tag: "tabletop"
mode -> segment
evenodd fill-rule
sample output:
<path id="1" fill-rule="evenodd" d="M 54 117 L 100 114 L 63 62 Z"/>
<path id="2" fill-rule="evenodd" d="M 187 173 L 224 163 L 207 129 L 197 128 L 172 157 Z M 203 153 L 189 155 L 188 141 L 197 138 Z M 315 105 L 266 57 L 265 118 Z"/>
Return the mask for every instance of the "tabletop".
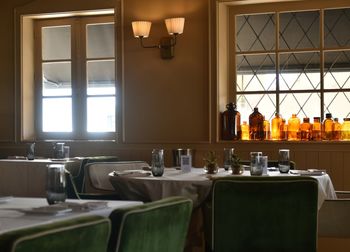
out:
<path id="1" fill-rule="evenodd" d="M 72 218 L 89 215 L 100 215 L 106 217 L 115 209 L 139 205 L 144 204 L 140 201 L 105 201 L 83 200 L 67 200 L 61 207 L 54 205 L 49 206 L 45 198 L 28 198 L 14 197 L 8 196 L 10 197 L 0 197 L 0 234 L 17 229 L 52 223 L 59 220 Z M 67 210 L 62 210 L 65 206 Z"/>
<path id="2" fill-rule="evenodd" d="M 158 177 L 142 175 L 137 173 L 133 173 L 116 176 L 112 173 L 109 174 L 111 183 L 121 198 L 131 200 L 140 200 L 145 202 L 159 200 L 159 199 L 171 196 L 184 196 L 192 199 L 194 203 L 194 206 L 199 206 L 208 196 L 210 192 L 213 178 L 228 176 L 250 176 L 250 172 L 246 171 L 241 175 L 232 175 L 230 171 L 225 171 L 224 169 L 220 168 L 217 174 L 210 175 L 205 173 L 203 169 L 196 168 L 192 168 L 191 172 L 187 173 L 171 168 L 166 168 L 162 177 Z M 333 199 L 337 197 L 331 180 L 328 174 L 324 173 L 322 176 L 311 176 L 318 180 L 318 207 L 320 208 L 325 199 Z M 267 176 L 297 176 L 299 175 L 286 174 L 282 174 L 278 171 L 269 171 Z"/>

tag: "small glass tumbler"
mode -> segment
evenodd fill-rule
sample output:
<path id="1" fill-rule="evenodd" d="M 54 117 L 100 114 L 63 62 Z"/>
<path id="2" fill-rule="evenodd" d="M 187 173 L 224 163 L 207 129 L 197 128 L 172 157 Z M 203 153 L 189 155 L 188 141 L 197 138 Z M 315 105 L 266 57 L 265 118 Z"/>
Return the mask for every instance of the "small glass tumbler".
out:
<path id="1" fill-rule="evenodd" d="M 280 173 L 288 173 L 290 169 L 290 164 L 289 149 L 281 149 L 280 148 L 279 153 L 278 165 Z"/>
<path id="2" fill-rule="evenodd" d="M 250 155 L 251 159 L 250 166 L 250 171 L 251 175 L 256 176 L 254 175 L 258 176 L 262 175 L 263 171 L 263 168 L 260 159 L 262 155 L 262 152 L 251 152 Z"/>
<path id="3" fill-rule="evenodd" d="M 49 205 L 64 202 L 66 199 L 66 184 L 65 169 L 65 165 L 63 164 L 50 164 L 48 165 L 47 174 L 46 196 L 46 198 Z"/>
<path id="4" fill-rule="evenodd" d="M 70 155 L 70 146 L 64 146 L 64 158 L 69 159 Z"/>
<path id="5" fill-rule="evenodd" d="M 151 171 L 154 177 L 155 176 L 162 176 L 164 172 L 164 150 L 162 149 L 153 149 L 152 152 L 152 164 Z"/>
<path id="6" fill-rule="evenodd" d="M 224 148 L 224 168 L 227 172 L 230 168 L 231 170 L 231 158 L 234 153 L 234 148 Z"/>
<path id="7" fill-rule="evenodd" d="M 262 167 L 262 175 L 267 175 L 268 173 L 268 156 L 260 156 L 260 161 L 259 159 L 260 164 Z"/>

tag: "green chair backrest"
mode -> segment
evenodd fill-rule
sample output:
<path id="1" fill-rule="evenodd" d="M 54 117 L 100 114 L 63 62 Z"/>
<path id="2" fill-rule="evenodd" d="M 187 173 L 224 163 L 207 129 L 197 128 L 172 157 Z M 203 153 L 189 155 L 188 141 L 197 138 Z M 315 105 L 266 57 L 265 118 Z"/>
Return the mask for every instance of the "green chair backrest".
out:
<path id="1" fill-rule="evenodd" d="M 114 210 L 110 216 L 112 223 L 112 232 L 109 244 L 109 252 L 120 252 L 182 252 L 184 248 L 189 224 L 192 211 L 192 200 L 182 197 L 172 197 L 149 203 L 139 206 Z"/>
<path id="2" fill-rule="evenodd" d="M 104 252 L 107 250 L 107 246 L 110 233 L 110 219 L 100 216 L 87 216 L 59 221 L 49 224 L 41 225 L 29 228 L 26 228 L 13 231 L 0 235 L 0 251 L 3 252 Z"/>
<path id="3" fill-rule="evenodd" d="M 233 252 L 260 252 L 264 251 L 275 252 L 316 252 L 317 232 L 317 218 L 318 184 L 317 180 L 311 177 L 239 177 L 220 178 L 213 182 L 212 201 L 212 250 L 222 252 L 228 251 Z"/>
<path id="4" fill-rule="evenodd" d="M 94 157 L 87 157 L 82 160 L 81 159 L 81 164 L 77 176 L 73 177 L 73 181 L 75 185 L 78 192 L 79 193 L 80 193 L 84 192 L 84 188 L 85 172 L 85 165 L 90 164 L 88 163 L 103 162 L 114 162 L 119 161 L 119 158 L 116 156 L 96 156 Z"/>

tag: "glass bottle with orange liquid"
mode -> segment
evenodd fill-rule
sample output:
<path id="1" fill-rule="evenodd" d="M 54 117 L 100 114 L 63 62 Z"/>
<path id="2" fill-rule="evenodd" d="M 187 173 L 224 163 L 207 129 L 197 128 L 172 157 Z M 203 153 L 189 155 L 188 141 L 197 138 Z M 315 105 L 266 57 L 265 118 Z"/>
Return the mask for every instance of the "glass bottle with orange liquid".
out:
<path id="1" fill-rule="evenodd" d="M 281 132 L 280 128 L 282 123 L 282 118 L 278 115 L 280 114 L 276 113 L 274 118 L 272 119 L 271 136 L 271 140 L 281 140 Z"/>
<path id="2" fill-rule="evenodd" d="M 292 114 L 292 116 L 288 121 L 288 140 L 292 141 L 299 140 L 300 140 L 300 119 L 295 115 L 297 114 Z"/>
<path id="3" fill-rule="evenodd" d="M 240 139 L 241 130 L 240 127 L 240 114 L 236 109 L 236 104 L 232 103 L 230 103 L 226 105 L 226 109 L 221 115 L 222 139 L 225 140 L 236 140 Z"/>
<path id="4" fill-rule="evenodd" d="M 317 141 L 318 141 L 322 140 L 321 133 L 321 128 L 320 117 L 313 117 L 314 121 L 312 127 L 312 140 Z"/>
<path id="5" fill-rule="evenodd" d="M 243 121 L 242 125 L 241 126 L 241 140 L 250 140 L 249 135 L 249 126 L 246 121 Z"/>
<path id="6" fill-rule="evenodd" d="M 309 118 L 305 117 L 307 118 L 303 118 L 303 122 L 300 126 L 300 130 L 301 140 L 303 141 L 307 141 L 311 140 L 312 134 L 312 126 L 310 122 Z"/>
<path id="7" fill-rule="evenodd" d="M 322 139 L 325 140 L 332 140 L 333 136 L 333 121 L 331 112 L 326 114 L 326 119 L 323 121 L 322 126 Z"/>
<path id="8" fill-rule="evenodd" d="M 341 139 L 347 141 L 349 141 L 350 139 L 350 118 L 344 118 L 344 121 L 341 128 Z"/>
<path id="9" fill-rule="evenodd" d="M 263 126 L 264 119 L 263 115 L 259 112 L 257 107 L 255 107 L 253 112 L 249 117 L 249 126 L 250 136 L 250 140 L 263 140 L 264 138 L 264 124 Z"/>
<path id="10" fill-rule="evenodd" d="M 264 118 L 263 124 L 264 132 L 264 140 L 269 140 L 270 138 L 270 123 L 269 121 L 265 119 L 265 116 Z"/>
<path id="11" fill-rule="evenodd" d="M 333 135 L 332 139 L 335 140 L 341 140 L 341 126 L 342 126 L 340 122 L 339 124 L 338 118 L 334 118 L 333 127 Z"/>
<path id="12" fill-rule="evenodd" d="M 286 120 L 282 118 L 282 121 L 280 127 L 280 140 L 288 140 L 288 125 L 286 124 Z"/>

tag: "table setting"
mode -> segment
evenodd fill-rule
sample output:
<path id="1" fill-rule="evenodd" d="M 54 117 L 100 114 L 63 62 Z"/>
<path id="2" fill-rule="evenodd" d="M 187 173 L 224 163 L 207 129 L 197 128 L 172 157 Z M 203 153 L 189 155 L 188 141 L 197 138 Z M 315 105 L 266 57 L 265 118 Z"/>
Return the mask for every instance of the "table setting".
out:
<path id="1" fill-rule="evenodd" d="M 90 215 L 98 215 L 106 217 L 115 209 L 144 204 L 139 201 L 106 201 L 84 200 L 68 200 L 55 204 L 49 205 L 46 198 L 25 198 L 19 197 L 5 196 L 0 198 L 0 234 L 17 229 L 30 227 L 45 224 L 52 223 L 56 221 Z"/>
<path id="2" fill-rule="evenodd" d="M 208 197 L 214 179 L 227 176 L 311 176 L 318 180 L 319 188 L 319 209 L 325 199 L 336 199 L 336 194 L 332 182 L 328 174 L 324 171 L 315 169 L 303 170 L 289 170 L 289 150 L 283 149 L 279 151 L 279 159 L 282 166 L 276 167 L 268 167 L 267 157 L 263 156 L 261 152 L 251 152 L 251 165 L 240 165 L 236 172 L 233 165 L 237 165 L 240 161 L 238 156 L 233 153 L 233 147 L 227 151 L 230 154 L 225 154 L 224 167 L 220 169 L 217 163 L 217 158 L 214 152 L 208 152 L 207 156 L 204 158 L 205 164 L 204 168 L 199 168 L 189 167 L 181 163 L 180 167 L 164 167 L 164 161 L 163 152 L 158 150 L 152 152 L 152 160 L 151 171 L 139 170 L 109 173 L 109 179 L 116 192 L 122 199 L 133 200 L 140 200 L 146 202 L 158 200 L 166 197 L 179 195 L 188 197 L 192 199 L 195 207 L 200 206 L 203 201 Z"/>

